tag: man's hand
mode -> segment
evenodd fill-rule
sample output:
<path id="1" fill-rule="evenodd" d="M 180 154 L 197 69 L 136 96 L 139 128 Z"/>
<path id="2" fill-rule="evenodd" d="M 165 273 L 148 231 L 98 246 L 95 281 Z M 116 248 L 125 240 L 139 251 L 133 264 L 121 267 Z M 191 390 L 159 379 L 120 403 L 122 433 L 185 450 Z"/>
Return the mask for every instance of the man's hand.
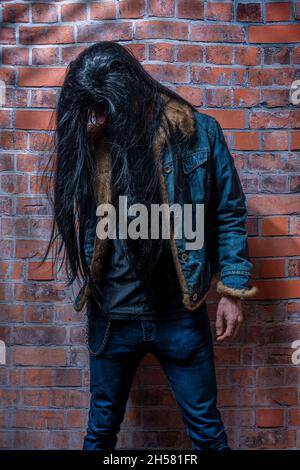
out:
<path id="1" fill-rule="evenodd" d="M 223 341 L 227 337 L 235 337 L 238 331 L 243 320 L 242 310 L 241 305 L 241 300 L 236 298 L 223 296 L 219 302 L 217 310 L 216 319 L 216 327 L 217 341 Z"/>

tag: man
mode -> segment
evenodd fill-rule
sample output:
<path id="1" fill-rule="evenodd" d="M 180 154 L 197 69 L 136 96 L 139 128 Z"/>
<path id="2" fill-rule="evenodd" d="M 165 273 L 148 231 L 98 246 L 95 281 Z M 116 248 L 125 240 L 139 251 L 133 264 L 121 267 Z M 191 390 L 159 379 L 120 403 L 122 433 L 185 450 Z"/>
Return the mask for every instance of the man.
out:
<path id="1" fill-rule="evenodd" d="M 59 237 L 58 255 L 64 248 L 69 283 L 79 278 L 84 281 L 74 305 L 77 310 L 87 307 L 87 343 L 90 355 L 90 383 L 91 399 L 87 432 L 82 449 L 111 450 L 115 448 L 134 375 L 143 357 L 150 352 L 156 356 L 166 374 L 194 449 L 228 449 L 227 438 L 216 402 L 217 394 L 212 338 L 205 300 L 213 275 L 221 275 L 216 288 L 222 296 L 217 309 L 216 330 L 218 342 L 236 335 L 243 318 L 240 299 L 253 297 L 257 289 L 249 284 L 252 266 L 248 258 L 245 197 L 222 131 L 216 120 L 199 112 L 186 101 L 150 77 L 133 55 L 117 43 L 104 41 L 87 48 L 70 65 L 61 93 L 57 113 L 57 162 L 54 173 L 54 225 L 49 246 Z M 177 205 L 184 210 L 192 208 L 192 226 L 197 228 L 197 207 L 203 207 L 203 244 L 194 250 L 188 236 L 176 237 L 174 218 L 170 224 L 170 237 L 152 238 L 150 232 L 141 238 L 98 236 L 97 221 L 100 206 L 120 208 L 119 201 L 125 195 L 130 205 L 141 204 L 150 213 L 155 204 Z M 165 211 L 158 225 L 160 230 L 165 220 Z"/>

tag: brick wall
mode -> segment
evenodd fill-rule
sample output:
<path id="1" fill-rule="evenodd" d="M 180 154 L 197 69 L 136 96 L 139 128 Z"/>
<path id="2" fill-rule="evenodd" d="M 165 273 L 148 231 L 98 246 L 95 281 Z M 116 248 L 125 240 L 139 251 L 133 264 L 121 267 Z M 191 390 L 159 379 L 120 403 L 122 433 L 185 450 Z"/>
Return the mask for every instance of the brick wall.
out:
<path id="1" fill-rule="evenodd" d="M 191 101 L 201 110 L 216 117 L 224 129 L 247 195 L 249 211 L 250 252 L 255 264 L 254 274 L 261 289 L 258 300 L 244 303 L 246 321 L 237 338 L 215 348 L 219 390 L 219 402 L 232 446 L 236 448 L 297 448 L 300 444 L 299 384 L 300 367 L 291 363 L 291 342 L 300 338 L 300 216 L 300 176 L 299 139 L 300 108 L 290 102 L 289 91 L 293 80 L 299 79 L 300 49 L 300 2 L 164 0 L 99 2 L 2 2 L 2 61 L 0 77 L 6 84 L 6 101 L 0 110 L 1 136 L 0 182 L 1 224 L 0 338 L 7 343 L 7 364 L 0 366 L 0 448 L 55 448 L 80 449 L 87 419 L 88 395 L 88 358 L 83 336 L 84 314 L 75 313 L 71 305 L 72 293 L 64 288 L 62 277 L 54 279 L 49 265 L 37 270 L 37 261 L 45 248 L 50 226 L 50 212 L 39 179 L 50 149 L 47 137 L 53 132 L 53 111 L 66 65 L 86 46 L 99 40 L 116 40 L 129 46 L 151 74 Z M 191 447 L 164 375 L 153 356 L 147 356 L 137 373 L 120 435 L 119 446 L 140 448 Z M 208 307 L 213 321 L 217 297 L 212 291 Z"/>

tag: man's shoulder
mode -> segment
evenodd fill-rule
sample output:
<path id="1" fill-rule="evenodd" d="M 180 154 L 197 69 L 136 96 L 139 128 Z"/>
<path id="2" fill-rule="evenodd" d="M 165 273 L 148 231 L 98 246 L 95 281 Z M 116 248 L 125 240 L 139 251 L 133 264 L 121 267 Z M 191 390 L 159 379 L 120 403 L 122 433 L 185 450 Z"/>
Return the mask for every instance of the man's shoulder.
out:
<path id="1" fill-rule="evenodd" d="M 210 115 L 205 113 L 198 110 L 194 110 L 194 115 L 196 122 L 197 126 L 201 128 L 202 131 L 206 131 L 210 137 L 211 136 L 215 134 L 216 129 L 219 124 L 216 118 Z"/>

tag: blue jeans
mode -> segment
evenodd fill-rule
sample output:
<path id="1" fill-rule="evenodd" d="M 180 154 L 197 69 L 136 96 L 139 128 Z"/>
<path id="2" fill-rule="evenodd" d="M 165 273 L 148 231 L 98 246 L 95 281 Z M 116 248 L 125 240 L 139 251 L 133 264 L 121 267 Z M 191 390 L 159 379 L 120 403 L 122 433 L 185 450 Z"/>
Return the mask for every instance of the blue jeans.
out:
<path id="1" fill-rule="evenodd" d="M 117 442 L 117 436 L 123 419 L 132 382 L 136 371 L 143 357 L 148 353 L 154 353 L 166 375 L 174 397 L 178 405 L 188 434 L 191 440 L 193 448 L 199 450 L 209 449 L 224 450 L 229 449 L 224 428 L 216 402 L 217 392 L 212 337 L 205 303 L 201 310 L 181 318 L 158 321 L 152 320 L 123 320 L 115 319 L 109 320 L 92 311 L 89 312 L 89 323 L 88 334 L 89 346 L 94 353 L 99 348 L 99 356 L 90 355 L 90 387 L 91 397 L 87 429 L 83 445 L 83 450 L 114 450 Z"/>

